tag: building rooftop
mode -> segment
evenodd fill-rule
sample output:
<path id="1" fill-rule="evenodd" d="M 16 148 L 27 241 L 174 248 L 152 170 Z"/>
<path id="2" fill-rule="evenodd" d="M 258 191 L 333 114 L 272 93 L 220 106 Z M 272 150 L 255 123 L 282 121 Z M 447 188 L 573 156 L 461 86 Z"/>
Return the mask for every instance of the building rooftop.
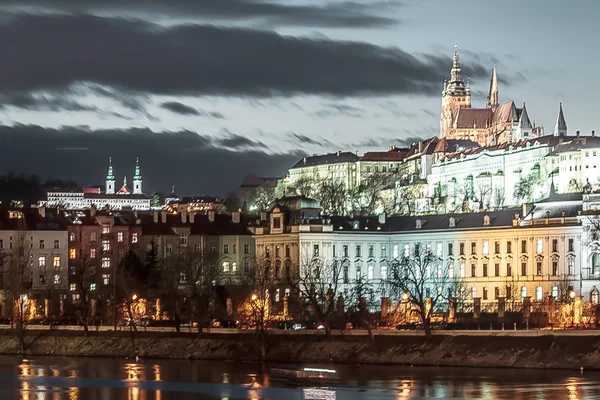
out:
<path id="1" fill-rule="evenodd" d="M 292 166 L 291 168 L 298 168 L 314 166 L 329 164 L 346 163 L 350 163 L 358 161 L 361 158 L 356 153 L 339 151 L 335 153 L 331 153 L 320 155 L 316 155 L 305 157 Z"/>

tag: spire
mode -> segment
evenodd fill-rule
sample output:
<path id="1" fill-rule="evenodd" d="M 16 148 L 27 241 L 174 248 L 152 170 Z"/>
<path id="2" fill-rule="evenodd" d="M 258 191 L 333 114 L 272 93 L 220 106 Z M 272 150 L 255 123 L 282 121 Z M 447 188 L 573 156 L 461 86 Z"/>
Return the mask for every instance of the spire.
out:
<path id="1" fill-rule="evenodd" d="M 125 174 L 123 184 L 123 186 L 125 186 L 126 188 L 127 184 L 127 179 Z"/>
<path id="2" fill-rule="evenodd" d="M 559 112 L 556 123 L 554 131 L 554 136 L 566 136 L 567 134 L 567 126 L 565 120 L 562 106 L 562 102 L 561 101 L 559 108 Z"/>
<path id="3" fill-rule="evenodd" d="M 115 178 L 113 172 L 112 159 L 113 158 L 109 157 L 109 161 L 108 172 L 106 179 L 107 181 L 110 180 L 115 180 Z"/>
<path id="4" fill-rule="evenodd" d="M 467 93 L 464 82 L 462 79 L 462 70 L 459 61 L 458 46 L 456 43 L 454 47 L 453 63 L 450 74 L 450 78 L 449 82 L 447 86 L 446 93 L 459 96 L 466 95 Z"/>
<path id="5" fill-rule="evenodd" d="M 498 85 L 496 67 L 495 63 L 493 66 L 492 74 L 490 82 L 490 87 L 488 96 L 487 101 L 487 108 L 493 108 L 499 106 Z"/>
<path id="6" fill-rule="evenodd" d="M 521 110 L 519 121 L 519 127 L 522 129 L 532 129 L 533 127 L 529 118 L 526 108 L 525 101 Z"/>
<path id="7" fill-rule="evenodd" d="M 142 179 L 139 164 L 139 157 L 137 157 L 136 160 L 135 170 L 133 178 L 134 181 Z"/>
<path id="8" fill-rule="evenodd" d="M 175 185 L 173 185 L 172 188 L 172 192 L 170 193 L 175 194 Z"/>

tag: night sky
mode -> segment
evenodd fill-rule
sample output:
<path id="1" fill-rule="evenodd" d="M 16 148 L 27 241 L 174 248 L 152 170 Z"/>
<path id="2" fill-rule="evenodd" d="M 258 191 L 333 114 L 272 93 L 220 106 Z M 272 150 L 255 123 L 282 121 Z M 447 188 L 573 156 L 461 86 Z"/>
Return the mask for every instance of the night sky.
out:
<path id="1" fill-rule="evenodd" d="M 484 106 L 492 64 L 498 68 L 501 101 L 526 102 L 530 117 L 551 132 L 561 100 L 570 131 L 600 129 L 596 120 L 600 82 L 597 76 L 600 1 L 580 0 L 575 3 L 541 0 L 491 2 L 478 0 L 372 0 L 350 1 L 243 0 L 0 0 L 0 146 L 0 174 L 9 170 L 102 185 L 108 157 L 112 156 L 118 181 L 126 174 L 131 180 L 136 156 L 140 159 L 146 190 L 168 191 L 176 184 L 178 194 L 228 194 L 248 172 L 277 177 L 304 155 L 339 150 L 385 150 L 390 145 L 404 145 L 439 133 L 440 89 L 450 70 L 453 44 L 458 42 L 464 75 L 471 78 L 474 106 Z"/>

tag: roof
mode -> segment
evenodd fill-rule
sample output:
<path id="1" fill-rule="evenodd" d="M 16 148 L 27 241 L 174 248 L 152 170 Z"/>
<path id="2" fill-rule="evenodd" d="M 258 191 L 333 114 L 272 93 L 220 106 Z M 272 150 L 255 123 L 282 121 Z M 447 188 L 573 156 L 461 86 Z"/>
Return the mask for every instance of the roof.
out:
<path id="1" fill-rule="evenodd" d="M 297 168 L 315 166 L 327 164 L 350 163 L 358 161 L 361 157 L 356 154 L 351 152 L 343 152 L 339 151 L 339 152 L 320 155 L 314 155 L 309 157 L 305 157 L 292 166 L 291 168 Z"/>
<path id="2" fill-rule="evenodd" d="M 26 209 L 0 209 L 0 230 L 15 230 L 38 231 L 60 231 L 68 229 L 66 223 L 53 212 L 47 212 L 45 216 L 42 216 L 37 208 L 30 208 Z"/>
<path id="3" fill-rule="evenodd" d="M 391 150 L 393 151 L 381 152 L 366 152 L 360 159 L 360 161 L 401 161 L 405 158 L 408 153 L 407 151 L 401 151 Z"/>
<path id="4" fill-rule="evenodd" d="M 510 101 L 501 105 L 494 110 L 492 121 L 494 124 L 512 122 L 518 122 L 517 109 L 515 105 L 514 102 Z"/>
<path id="5" fill-rule="evenodd" d="M 85 193 L 84 198 L 105 199 L 149 199 L 151 198 L 143 194 L 133 194 L 129 193 L 125 194 L 126 193 L 116 194 L 109 194 L 103 193 L 99 194 L 91 193 Z"/>
<path id="6" fill-rule="evenodd" d="M 269 185 L 276 186 L 278 181 L 282 178 L 272 177 L 259 177 L 254 174 L 248 174 L 242 181 L 240 185 L 241 188 L 248 187 L 258 187 L 264 185 Z"/>
<path id="7" fill-rule="evenodd" d="M 482 128 L 486 128 L 490 126 L 492 121 L 493 113 L 491 109 L 460 108 L 457 114 L 456 121 L 456 128 L 461 129 Z"/>
<path id="8" fill-rule="evenodd" d="M 570 137 L 570 140 L 564 140 L 568 138 L 564 136 L 560 137 L 565 141 L 556 145 L 554 149 L 555 153 L 565 152 L 576 151 L 580 149 L 587 148 L 595 148 L 600 147 L 600 137 L 596 136 L 580 136 Z"/>
<path id="9" fill-rule="evenodd" d="M 209 220 L 209 216 L 205 214 L 198 214 L 194 215 L 194 222 L 190 224 L 188 216 L 188 222 L 183 224 L 181 214 L 166 214 L 166 222 L 162 222 L 160 214 L 157 224 L 154 221 L 154 215 L 151 213 L 140 216 L 143 235 L 149 235 L 153 236 L 162 235 L 176 235 L 174 228 L 181 227 L 190 227 L 192 235 L 252 235 L 249 229 L 249 225 L 255 221 L 255 216 L 240 215 L 240 223 L 233 222 L 232 216 L 223 214 L 215 214 L 213 223 Z"/>

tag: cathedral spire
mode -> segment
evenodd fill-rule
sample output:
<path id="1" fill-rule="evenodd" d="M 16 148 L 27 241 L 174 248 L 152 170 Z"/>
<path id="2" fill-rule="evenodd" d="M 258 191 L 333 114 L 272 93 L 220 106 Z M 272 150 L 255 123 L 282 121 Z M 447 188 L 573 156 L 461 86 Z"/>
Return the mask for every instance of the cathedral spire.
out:
<path id="1" fill-rule="evenodd" d="M 139 157 L 137 157 L 136 160 L 135 170 L 133 178 L 133 194 L 142 194 L 142 177 L 140 168 L 139 163 Z"/>
<path id="2" fill-rule="evenodd" d="M 105 182 L 105 193 L 108 194 L 114 194 L 115 192 L 115 178 L 113 170 L 112 162 L 112 158 L 110 156 L 109 159 L 108 171 Z"/>
<path id="3" fill-rule="evenodd" d="M 107 180 L 113 180 L 115 179 L 114 176 L 112 162 L 112 157 L 109 157 L 108 173 L 106 179 Z"/>
<path id="4" fill-rule="evenodd" d="M 458 46 L 459 45 L 455 44 L 454 49 L 453 62 L 452 67 L 450 73 L 450 79 L 447 86 L 445 93 L 455 96 L 463 96 L 467 94 L 464 82 L 462 78 L 462 70 L 459 61 Z"/>
<path id="5" fill-rule="evenodd" d="M 567 125 L 565 120 L 562 105 L 562 101 L 559 106 L 559 111 L 554 131 L 554 136 L 566 136 L 567 134 Z"/>
<path id="6" fill-rule="evenodd" d="M 494 64 L 493 66 L 489 92 L 487 100 L 487 108 L 496 108 L 499 104 L 498 85 L 497 76 L 496 65 Z"/>

